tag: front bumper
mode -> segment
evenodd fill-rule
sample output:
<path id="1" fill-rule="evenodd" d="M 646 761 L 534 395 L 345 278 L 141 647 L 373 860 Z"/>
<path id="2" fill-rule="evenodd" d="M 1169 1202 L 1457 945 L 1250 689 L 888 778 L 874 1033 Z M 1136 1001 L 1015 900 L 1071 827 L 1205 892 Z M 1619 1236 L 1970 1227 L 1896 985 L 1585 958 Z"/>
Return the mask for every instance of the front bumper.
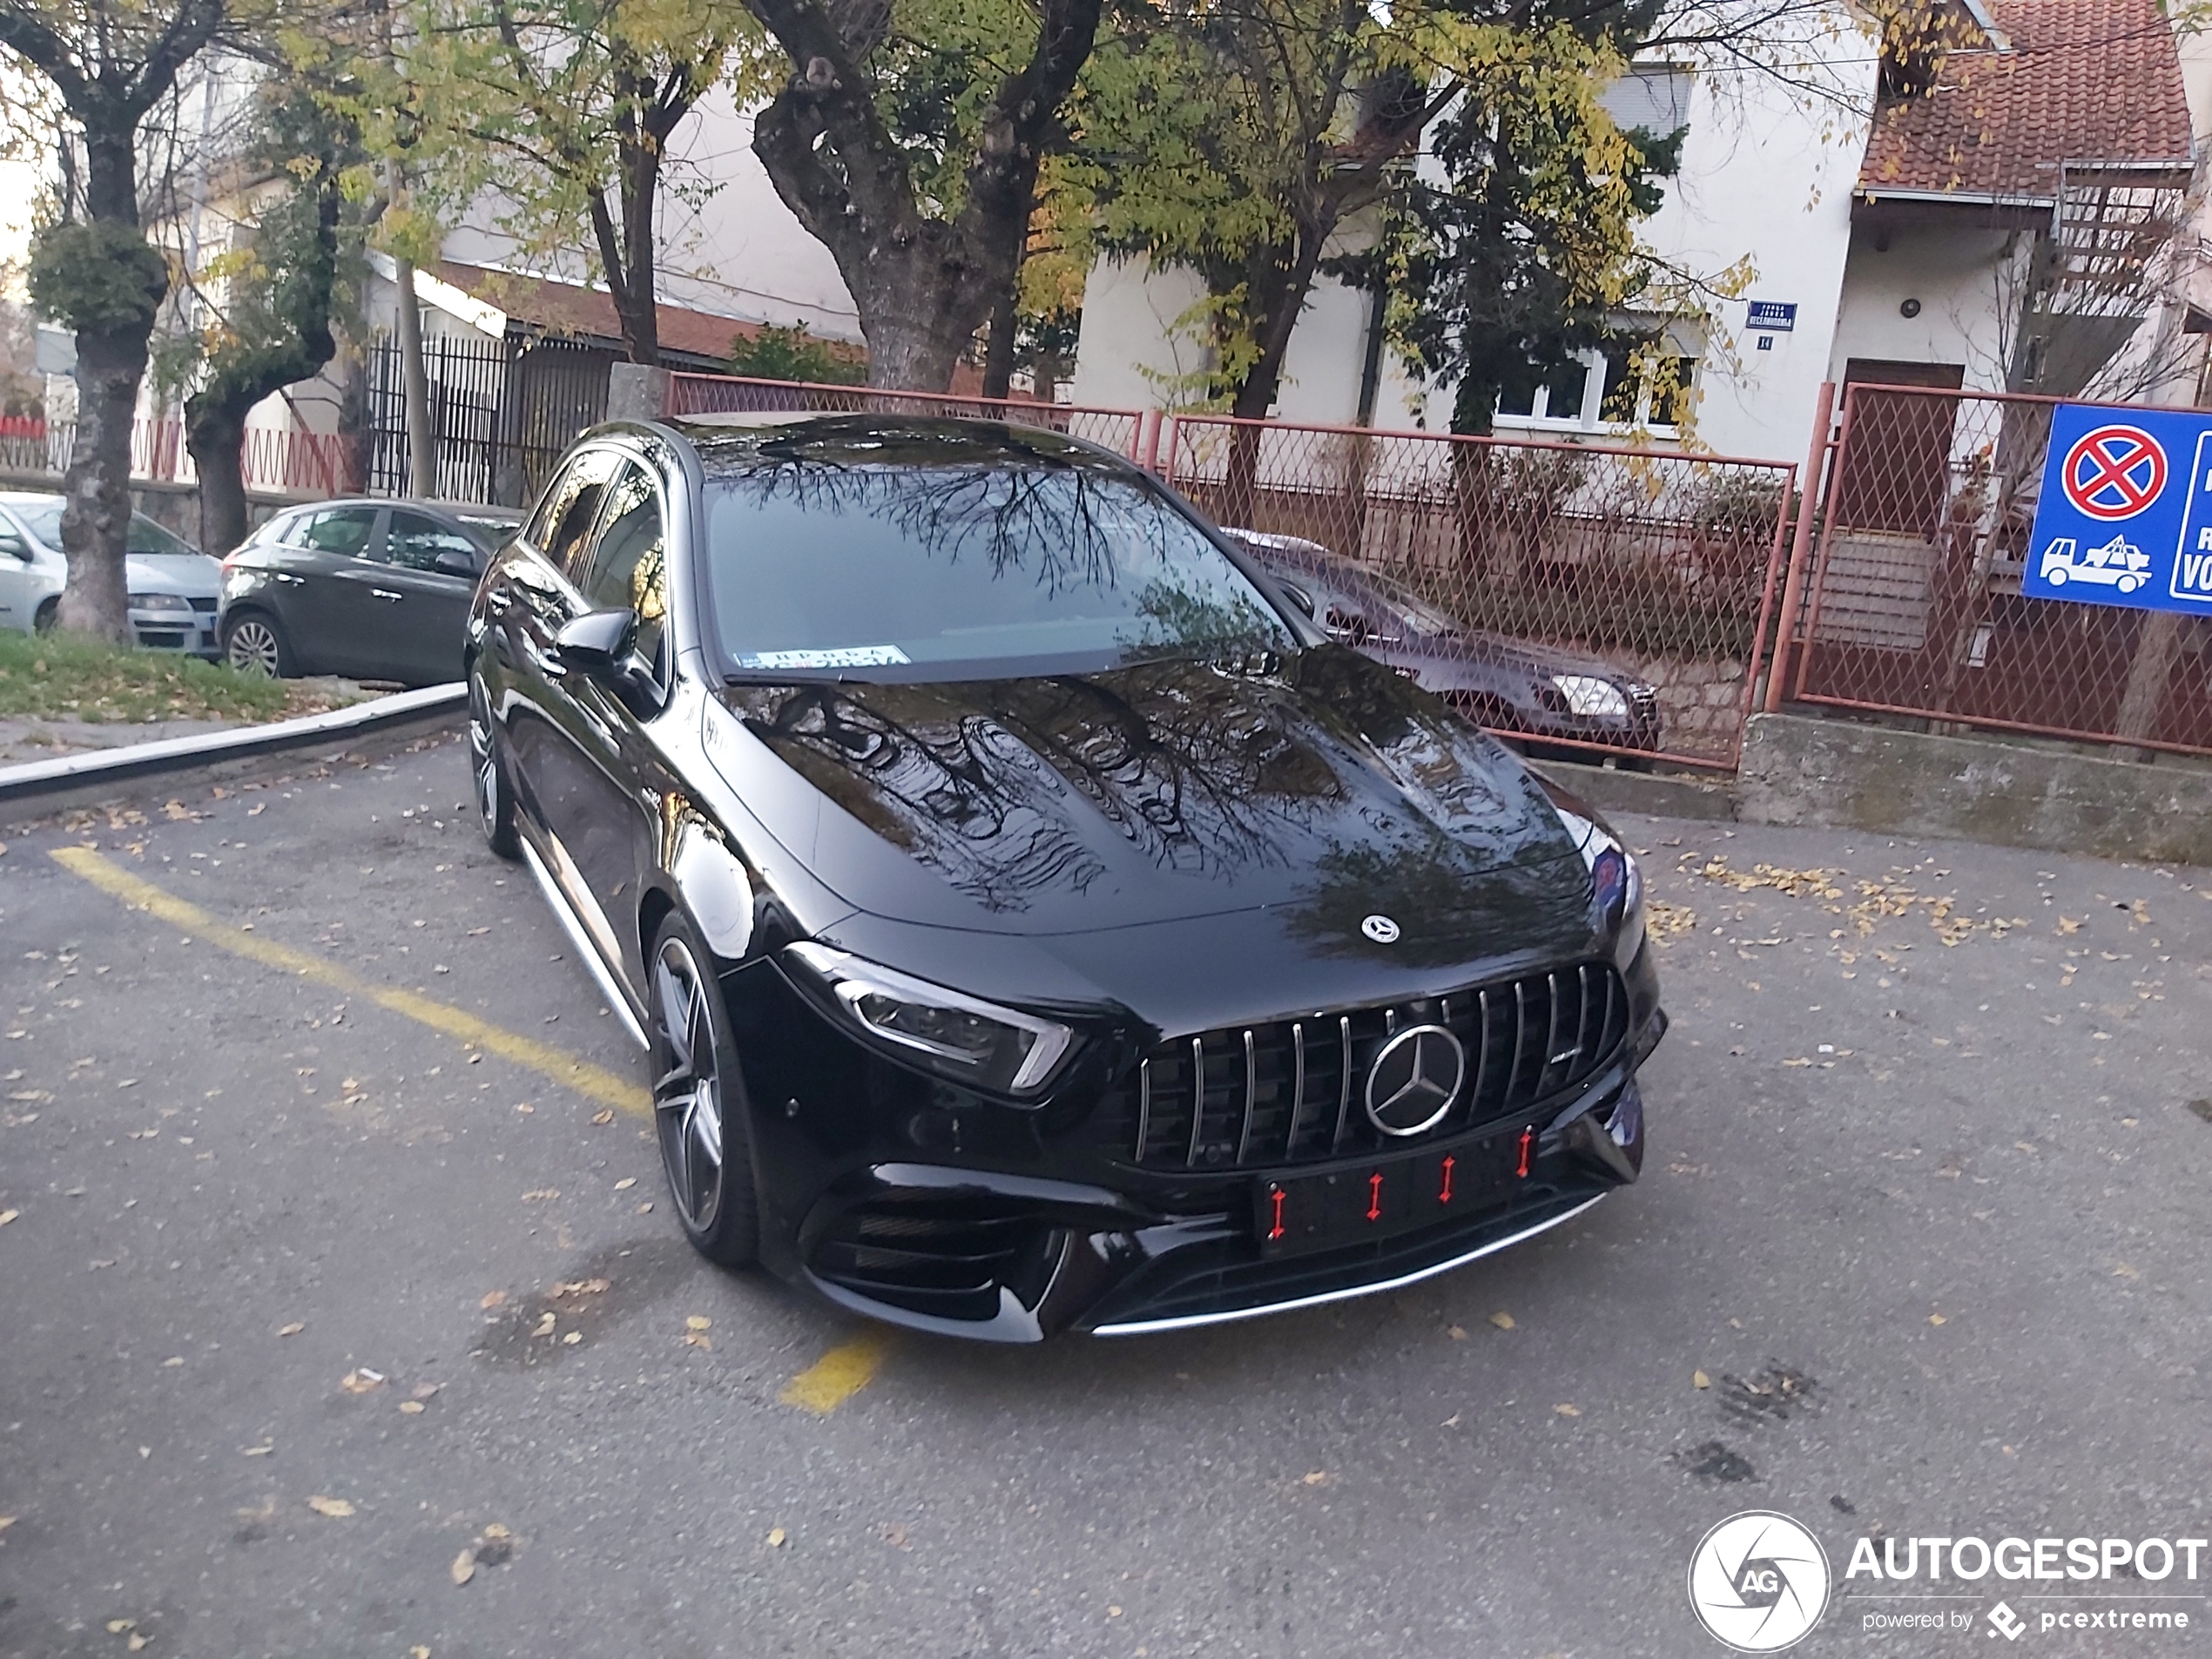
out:
<path id="1" fill-rule="evenodd" d="M 1642 1104 L 1635 1074 L 1666 1028 L 1645 961 L 1641 1019 L 1612 1060 L 1535 1113 L 1526 1174 L 1494 1200 L 1440 1223 L 1306 1253 L 1269 1258 L 1254 1214 L 1255 1184 L 1340 1175 L 1364 1182 L 1374 1153 L 1272 1170 L 1247 1165 L 1223 1172 L 1142 1169 L 1105 1156 L 1082 1131 L 1086 1109 L 1027 1112 L 974 1101 L 860 1049 L 765 963 L 725 979 L 748 1097 L 767 1266 L 846 1309 L 895 1324 L 988 1341 L 1036 1341 L 1063 1330 L 1127 1336 L 1224 1322 L 1393 1290 L 1475 1260 L 1567 1221 L 1638 1175 L 1643 1153 Z M 1421 1154 L 1471 1153 L 1499 1129 L 1489 1123 L 1418 1146 Z"/>
<path id="2" fill-rule="evenodd" d="M 194 601 L 190 610 L 131 609 L 128 613 L 136 642 L 141 648 L 175 651 L 212 660 L 220 656 L 217 631 L 216 602 L 212 598 Z"/>

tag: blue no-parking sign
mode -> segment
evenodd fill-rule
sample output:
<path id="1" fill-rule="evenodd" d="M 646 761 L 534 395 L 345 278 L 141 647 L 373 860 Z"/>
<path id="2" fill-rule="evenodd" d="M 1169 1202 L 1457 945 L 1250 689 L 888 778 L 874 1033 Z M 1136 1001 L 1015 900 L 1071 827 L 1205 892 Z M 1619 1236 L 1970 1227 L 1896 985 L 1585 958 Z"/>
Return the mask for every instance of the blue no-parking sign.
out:
<path id="1" fill-rule="evenodd" d="M 2212 616 L 2212 412 L 2062 404 L 2056 409 L 2022 588 L 2027 596 Z"/>

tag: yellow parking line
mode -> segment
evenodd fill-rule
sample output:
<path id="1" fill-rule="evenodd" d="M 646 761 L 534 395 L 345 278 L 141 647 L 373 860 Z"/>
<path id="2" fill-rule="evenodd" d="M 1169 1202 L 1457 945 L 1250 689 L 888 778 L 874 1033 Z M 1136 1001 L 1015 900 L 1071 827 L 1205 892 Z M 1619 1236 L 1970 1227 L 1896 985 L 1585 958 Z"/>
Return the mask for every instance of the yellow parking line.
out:
<path id="1" fill-rule="evenodd" d="M 888 1331 L 871 1331 L 829 1350 L 810 1367 L 793 1377 L 779 1394 L 780 1402 L 826 1415 L 867 1386 L 892 1350 L 894 1339 Z"/>
<path id="2" fill-rule="evenodd" d="M 427 996 L 368 981 L 335 963 L 220 921 L 203 910 L 125 871 L 90 847 L 53 849 L 50 856 L 69 871 L 120 900 L 229 953 L 359 997 L 534 1072 L 597 1103 L 640 1116 L 651 1116 L 650 1097 L 634 1082 Z"/>

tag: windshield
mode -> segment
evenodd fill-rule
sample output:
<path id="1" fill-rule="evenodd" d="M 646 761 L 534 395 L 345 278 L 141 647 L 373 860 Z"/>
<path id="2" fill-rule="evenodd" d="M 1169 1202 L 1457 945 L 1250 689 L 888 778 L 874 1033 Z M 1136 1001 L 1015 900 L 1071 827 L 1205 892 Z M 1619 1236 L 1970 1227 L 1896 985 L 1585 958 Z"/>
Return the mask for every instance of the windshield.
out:
<path id="1" fill-rule="evenodd" d="M 1386 602 L 1417 634 L 1449 634 L 1458 632 L 1463 624 L 1435 609 L 1393 578 L 1377 572 L 1366 572 L 1366 578 Z"/>
<path id="2" fill-rule="evenodd" d="M 968 673 L 1076 671 L 1144 658 L 1239 647 L 1285 651 L 1296 641 L 1264 598 L 1198 528 L 1149 489 L 1101 463 L 1021 456 L 961 443 L 968 464 L 914 464 L 942 459 L 925 435 L 868 442 L 772 441 L 759 447 L 741 472 L 711 476 L 706 494 L 710 578 L 715 621 L 729 659 L 741 673 L 786 676 L 874 671 L 880 677 L 943 678 Z"/>
<path id="3" fill-rule="evenodd" d="M 32 536 L 49 550 L 59 550 L 61 545 L 61 523 L 64 503 L 61 497 L 49 497 L 29 502 L 10 502 L 11 509 Z M 198 550 L 172 532 L 143 513 L 132 513 L 127 539 L 127 551 L 136 554 L 198 554 Z"/>

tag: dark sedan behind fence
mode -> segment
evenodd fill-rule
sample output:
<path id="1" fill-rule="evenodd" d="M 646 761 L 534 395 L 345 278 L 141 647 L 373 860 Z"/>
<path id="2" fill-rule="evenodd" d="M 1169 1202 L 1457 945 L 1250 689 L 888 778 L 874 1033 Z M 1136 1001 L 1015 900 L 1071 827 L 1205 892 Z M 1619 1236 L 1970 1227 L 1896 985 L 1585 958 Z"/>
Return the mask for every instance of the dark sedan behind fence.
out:
<path id="1" fill-rule="evenodd" d="M 1656 691 L 1663 758 L 1703 766 L 1733 767 L 1771 622 L 1797 472 L 1785 463 L 1626 448 L 1247 421 L 1212 416 L 1170 416 L 1158 448 L 1162 475 L 1222 523 L 1310 540 L 1397 583 L 1461 628 L 1615 664 Z M 1630 723 L 1617 733 L 1559 737 L 1594 755 L 1621 749 L 1649 752 L 1644 728 Z"/>

